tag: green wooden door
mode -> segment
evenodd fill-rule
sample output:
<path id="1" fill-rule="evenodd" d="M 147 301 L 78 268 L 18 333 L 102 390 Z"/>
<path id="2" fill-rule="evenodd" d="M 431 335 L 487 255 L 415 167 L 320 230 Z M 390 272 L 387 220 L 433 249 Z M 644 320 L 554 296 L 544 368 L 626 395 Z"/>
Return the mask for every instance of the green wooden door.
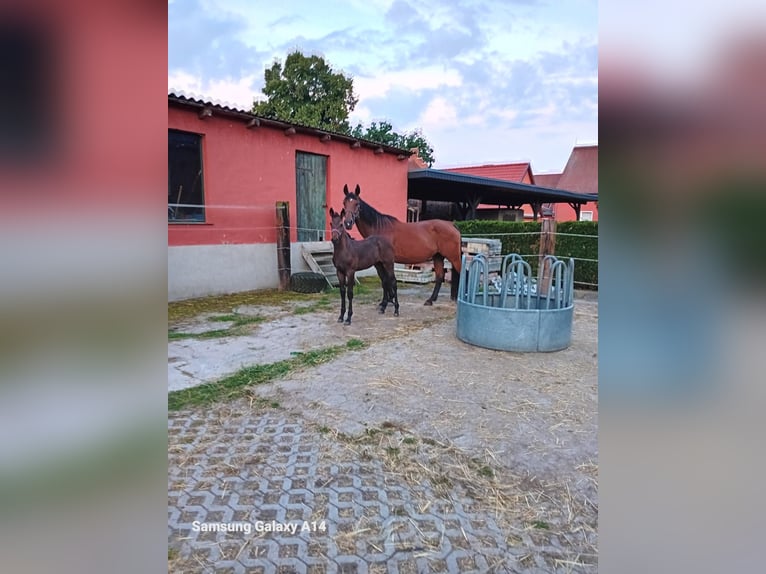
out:
<path id="1" fill-rule="evenodd" d="M 296 152 L 296 186 L 297 238 L 299 242 L 308 241 L 324 241 L 326 196 L 326 169 L 327 157 L 303 152 Z"/>

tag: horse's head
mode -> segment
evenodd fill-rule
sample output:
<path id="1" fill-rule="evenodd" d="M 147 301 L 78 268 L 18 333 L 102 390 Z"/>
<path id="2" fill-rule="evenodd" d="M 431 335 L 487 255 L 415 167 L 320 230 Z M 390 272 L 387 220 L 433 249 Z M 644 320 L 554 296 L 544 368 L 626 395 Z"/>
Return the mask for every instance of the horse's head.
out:
<path id="1" fill-rule="evenodd" d="M 354 193 L 349 192 L 347 185 L 344 185 L 344 195 L 345 195 L 343 204 L 345 213 L 346 213 L 344 223 L 347 230 L 351 230 L 359 215 L 361 205 L 361 201 L 359 197 L 360 193 L 360 187 L 357 183 Z"/>
<path id="2" fill-rule="evenodd" d="M 331 236 L 333 241 L 339 240 L 345 232 L 344 227 L 344 219 L 346 215 L 346 210 L 344 209 L 339 213 L 335 212 L 331 206 L 329 212 L 331 220 L 330 224 L 331 230 Z"/>

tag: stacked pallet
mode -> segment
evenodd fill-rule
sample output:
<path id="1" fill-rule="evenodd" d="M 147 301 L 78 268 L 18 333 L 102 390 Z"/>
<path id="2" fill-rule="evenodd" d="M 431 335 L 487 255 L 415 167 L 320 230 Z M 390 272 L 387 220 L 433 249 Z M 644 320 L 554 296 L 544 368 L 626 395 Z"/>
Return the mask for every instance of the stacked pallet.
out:
<path id="1" fill-rule="evenodd" d="M 502 256 L 501 251 L 502 247 L 501 240 L 497 239 L 479 238 L 471 238 L 462 238 L 462 251 L 466 256 L 466 264 L 470 263 L 474 256 L 481 254 L 485 257 L 488 263 L 489 271 L 499 271 L 502 263 Z"/>
<path id="2" fill-rule="evenodd" d="M 398 281 L 423 284 L 433 282 L 435 279 L 435 275 L 432 263 L 427 263 L 420 265 L 413 265 L 395 264 L 395 276 Z"/>

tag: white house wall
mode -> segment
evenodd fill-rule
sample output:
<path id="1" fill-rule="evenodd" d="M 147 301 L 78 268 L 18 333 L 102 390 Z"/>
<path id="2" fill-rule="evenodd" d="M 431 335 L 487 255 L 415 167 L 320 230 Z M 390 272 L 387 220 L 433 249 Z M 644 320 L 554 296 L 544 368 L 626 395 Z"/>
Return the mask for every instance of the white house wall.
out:
<path id="1" fill-rule="evenodd" d="M 168 246 L 168 301 L 174 301 L 205 296 L 226 294 L 260 289 L 277 288 L 279 284 L 275 243 L 263 243 L 259 244 L 241 244 Z M 301 254 L 301 243 L 291 243 L 291 272 L 310 271 Z M 361 276 L 376 275 L 373 267 L 357 274 Z"/>

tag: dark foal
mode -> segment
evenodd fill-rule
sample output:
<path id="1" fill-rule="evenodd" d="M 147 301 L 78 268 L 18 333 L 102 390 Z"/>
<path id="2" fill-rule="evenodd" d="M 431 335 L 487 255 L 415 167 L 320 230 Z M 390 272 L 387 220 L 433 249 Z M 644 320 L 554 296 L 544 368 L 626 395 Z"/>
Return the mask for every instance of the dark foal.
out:
<path id="1" fill-rule="evenodd" d="M 337 322 L 344 322 L 344 316 L 346 312 L 346 295 L 348 299 L 348 314 L 345 320 L 346 325 L 350 324 L 353 313 L 353 290 L 356 271 L 374 266 L 381 280 L 383 291 L 383 299 L 379 307 L 379 312 L 383 314 L 389 301 L 394 302 L 394 315 L 399 316 L 399 308 L 396 279 L 394 271 L 394 248 L 388 239 L 378 236 L 372 236 L 363 240 L 355 240 L 350 237 L 344 227 L 345 209 L 338 213 L 330 208 L 332 242 L 333 246 L 333 261 L 339 282 L 341 299 L 341 311 Z"/>

